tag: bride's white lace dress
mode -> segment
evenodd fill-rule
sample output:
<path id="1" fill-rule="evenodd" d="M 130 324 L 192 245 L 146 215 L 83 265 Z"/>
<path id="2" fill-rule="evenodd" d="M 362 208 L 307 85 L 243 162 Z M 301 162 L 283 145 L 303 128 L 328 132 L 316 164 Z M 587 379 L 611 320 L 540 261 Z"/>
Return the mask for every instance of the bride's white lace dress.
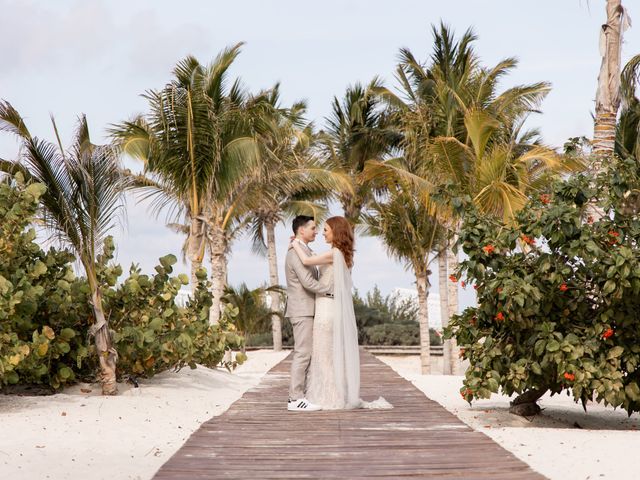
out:
<path id="1" fill-rule="evenodd" d="M 321 265 L 319 281 L 323 284 L 334 284 L 334 298 L 323 296 L 316 297 L 313 337 L 312 356 L 308 374 L 307 397 L 309 401 L 321 406 L 325 410 L 364 408 L 393 408 L 383 397 L 373 402 L 365 402 L 360 397 L 360 368 L 357 329 L 353 308 L 351 275 L 341 252 L 334 248 L 333 265 Z"/>

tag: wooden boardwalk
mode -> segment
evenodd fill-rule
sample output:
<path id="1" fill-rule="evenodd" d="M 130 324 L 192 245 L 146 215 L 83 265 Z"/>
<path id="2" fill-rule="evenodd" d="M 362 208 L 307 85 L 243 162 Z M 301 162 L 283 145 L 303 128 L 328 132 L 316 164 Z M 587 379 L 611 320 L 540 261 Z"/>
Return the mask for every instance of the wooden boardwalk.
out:
<path id="1" fill-rule="evenodd" d="M 396 407 L 389 410 L 367 410 L 312 412 L 286 412 L 286 405 L 290 361 L 289 357 L 273 368 L 257 387 L 247 392 L 227 412 L 204 423 L 157 473 L 155 479 L 297 479 L 306 478 L 381 479 L 414 478 L 536 480 L 544 478 L 486 436 L 473 430 L 370 354 L 362 351 L 361 396 L 368 401 L 382 395 Z"/>

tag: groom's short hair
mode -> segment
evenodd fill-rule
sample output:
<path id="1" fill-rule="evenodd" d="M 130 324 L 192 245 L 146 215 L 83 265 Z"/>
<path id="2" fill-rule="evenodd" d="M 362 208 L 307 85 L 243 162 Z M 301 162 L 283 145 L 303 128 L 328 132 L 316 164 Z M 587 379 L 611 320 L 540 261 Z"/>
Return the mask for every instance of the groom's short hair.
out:
<path id="1" fill-rule="evenodd" d="M 304 226 L 309 222 L 314 220 L 314 217 L 302 215 L 299 215 L 294 218 L 292 225 L 294 235 L 297 235 L 298 231 L 299 228 Z"/>

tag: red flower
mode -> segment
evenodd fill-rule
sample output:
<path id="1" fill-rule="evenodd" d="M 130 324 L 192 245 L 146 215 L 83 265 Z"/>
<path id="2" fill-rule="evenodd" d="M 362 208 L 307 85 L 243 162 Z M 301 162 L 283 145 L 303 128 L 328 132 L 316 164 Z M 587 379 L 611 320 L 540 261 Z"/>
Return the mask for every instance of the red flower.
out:
<path id="1" fill-rule="evenodd" d="M 611 236 L 615 237 L 619 237 L 620 234 L 617 232 L 613 230 L 611 230 L 607 233 Z"/>
<path id="2" fill-rule="evenodd" d="M 457 281 L 457 280 L 456 276 L 452 274 L 452 275 L 449 276 L 449 280 L 453 282 L 454 283 L 458 282 Z"/>
<path id="3" fill-rule="evenodd" d="M 461 397 L 466 400 L 466 397 L 473 394 L 473 391 L 469 388 L 464 389 L 466 390 L 459 392 L 461 393 Z"/>
<path id="4" fill-rule="evenodd" d="M 482 248 L 484 252 L 488 255 L 492 254 L 494 252 L 495 248 L 493 245 L 489 244 L 487 245 L 486 245 Z"/>
<path id="5" fill-rule="evenodd" d="M 535 239 L 524 234 L 521 237 L 522 241 L 527 244 L 531 245 L 535 245 L 536 241 Z"/>
<path id="6" fill-rule="evenodd" d="M 587 223 L 589 224 L 593 224 L 594 222 L 594 217 L 590 215 L 589 215 L 587 219 Z"/>
<path id="7" fill-rule="evenodd" d="M 464 358 L 464 357 L 466 350 L 463 348 L 461 348 L 459 352 L 459 356 L 460 358 Z"/>
<path id="8" fill-rule="evenodd" d="M 499 321 L 503 321 L 505 318 L 502 312 L 499 312 L 495 317 L 495 319 Z"/>
<path id="9" fill-rule="evenodd" d="M 569 381 L 574 381 L 575 379 L 575 375 L 571 373 L 565 372 L 564 374 L 564 378 Z"/>
<path id="10" fill-rule="evenodd" d="M 540 197 L 539 196 L 541 202 L 546 205 L 547 204 L 549 204 L 551 200 L 551 198 L 549 194 L 541 194 Z"/>
<path id="11" fill-rule="evenodd" d="M 562 283 L 559 288 L 560 290 L 560 291 L 564 292 L 568 290 L 568 285 L 567 287 L 566 283 Z"/>
<path id="12" fill-rule="evenodd" d="M 463 289 L 466 288 L 466 283 L 463 281 L 461 281 L 461 286 Z"/>
<path id="13" fill-rule="evenodd" d="M 474 290 L 477 290 L 478 289 L 478 285 L 476 284 L 473 285 Z"/>
<path id="14" fill-rule="evenodd" d="M 614 334 L 614 330 L 610 328 L 609 328 L 602 334 L 602 338 L 607 339 L 613 336 Z"/>

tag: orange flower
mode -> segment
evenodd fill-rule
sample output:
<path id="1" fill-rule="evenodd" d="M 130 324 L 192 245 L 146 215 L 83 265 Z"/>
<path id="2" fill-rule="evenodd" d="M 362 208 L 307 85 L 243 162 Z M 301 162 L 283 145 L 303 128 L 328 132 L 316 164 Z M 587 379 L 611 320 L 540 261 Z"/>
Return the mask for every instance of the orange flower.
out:
<path id="1" fill-rule="evenodd" d="M 492 254 L 494 252 L 495 248 L 493 245 L 489 244 L 487 245 L 486 245 L 482 248 L 484 252 L 488 255 Z"/>
<path id="2" fill-rule="evenodd" d="M 575 379 L 575 375 L 571 373 L 565 372 L 564 374 L 564 378 L 569 381 L 574 381 Z"/>
<path id="3" fill-rule="evenodd" d="M 568 290 L 568 285 L 567 287 L 566 283 L 562 283 L 559 288 L 560 290 L 560 291 L 564 292 Z"/>
<path id="4" fill-rule="evenodd" d="M 502 312 L 499 312 L 495 317 L 495 319 L 499 321 L 503 321 L 505 318 L 505 317 Z"/>
<path id="5" fill-rule="evenodd" d="M 473 394 L 473 392 L 470 388 L 466 388 L 465 390 L 460 392 L 462 397 L 462 398 L 466 400 L 466 397 Z"/>
<path id="6" fill-rule="evenodd" d="M 535 245 L 536 241 L 534 238 L 527 236 L 529 235 L 522 234 L 521 238 L 524 243 L 531 245 Z"/>
<path id="7" fill-rule="evenodd" d="M 541 202 L 546 205 L 547 204 L 549 204 L 551 200 L 551 198 L 549 194 L 541 194 L 540 197 L 539 196 Z"/>
<path id="8" fill-rule="evenodd" d="M 452 274 L 452 275 L 449 276 L 449 280 L 453 282 L 454 283 L 458 282 L 457 281 L 457 280 L 456 276 Z"/>
<path id="9" fill-rule="evenodd" d="M 617 232 L 613 230 L 611 230 L 607 233 L 611 236 L 615 237 L 619 237 L 620 234 Z"/>
<path id="10" fill-rule="evenodd" d="M 613 336 L 614 335 L 614 331 L 612 328 L 608 328 L 602 335 L 602 338 L 607 339 Z"/>

